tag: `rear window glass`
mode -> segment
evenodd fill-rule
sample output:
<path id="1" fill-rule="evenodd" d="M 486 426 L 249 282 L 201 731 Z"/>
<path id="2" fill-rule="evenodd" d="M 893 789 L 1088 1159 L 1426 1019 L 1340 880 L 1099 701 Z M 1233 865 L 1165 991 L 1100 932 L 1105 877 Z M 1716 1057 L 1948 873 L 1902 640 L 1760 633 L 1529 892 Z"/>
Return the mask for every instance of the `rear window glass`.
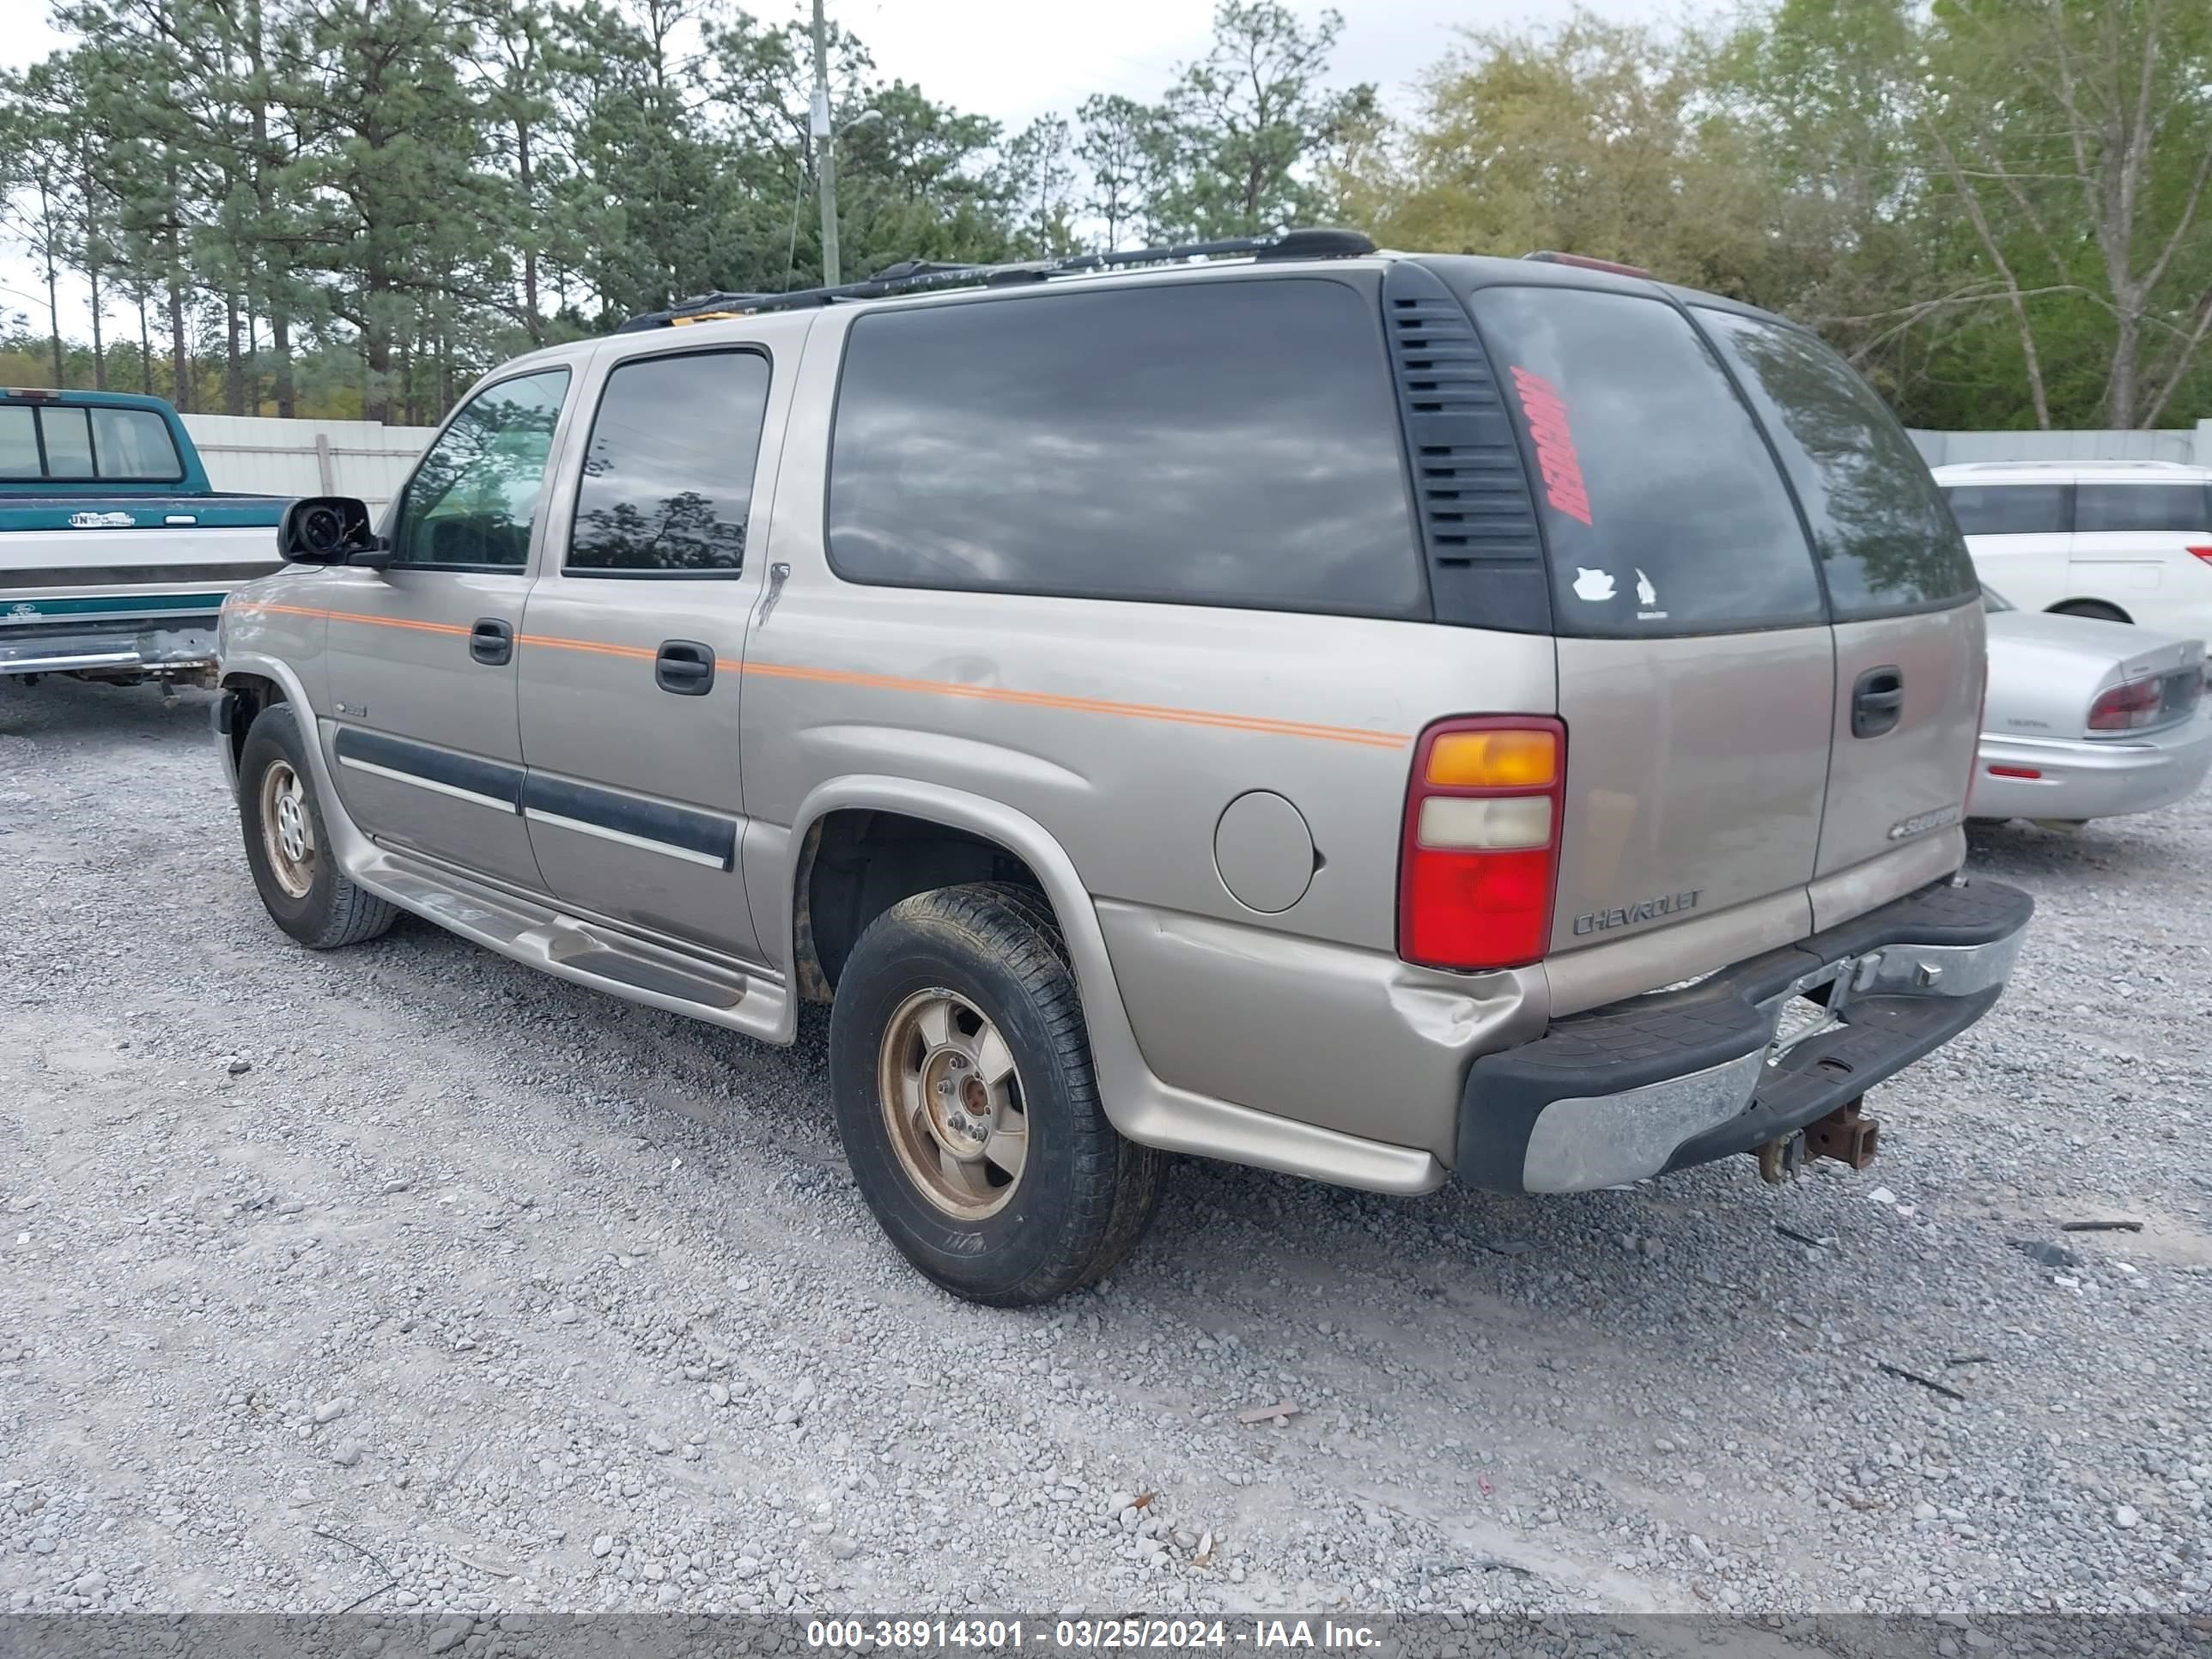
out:
<path id="1" fill-rule="evenodd" d="M 2212 528 L 2212 511 L 2208 511 L 2207 487 L 2196 484 L 2082 484 L 2076 485 L 2075 526 L 2076 532 L 2203 532 Z"/>
<path id="2" fill-rule="evenodd" d="M 1875 392 L 1825 344 L 1802 331 L 1710 308 L 1700 308 L 1701 320 L 1732 362 L 1773 441 L 1796 491 L 1823 568 L 1832 617 L 1838 622 L 1959 604 L 1978 591 L 1972 562 L 1924 460 Z"/>
<path id="3" fill-rule="evenodd" d="M 46 451 L 46 466 L 49 476 L 59 478 L 88 478 L 94 476 L 88 413 L 82 407 L 43 409 L 38 411 Z"/>
<path id="4" fill-rule="evenodd" d="M 174 482 L 182 477 L 182 466 L 165 420 L 154 411 L 104 406 L 0 404 L 0 478 L 105 479 Z"/>
<path id="5" fill-rule="evenodd" d="M 36 478 L 41 472 L 34 413 L 29 407 L 21 405 L 0 405 L 0 478 Z"/>
<path id="6" fill-rule="evenodd" d="M 1145 286 L 878 312 L 854 323 L 838 393 L 829 489 L 828 539 L 832 567 L 848 580 L 885 584 L 1404 617 L 1426 615 L 1426 594 L 1376 300 L 1333 279 L 1264 278 Z"/>
<path id="7" fill-rule="evenodd" d="M 1825 621 L 1818 577 L 1799 521 L 1763 441 L 1712 353 L 1680 313 L 1656 298 L 1553 288 L 1492 288 L 1476 292 L 1472 307 L 1507 387 L 1536 472 L 1554 591 L 1556 629 L 1560 635 L 1630 637 L 1733 631 Z"/>
<path id="8" fill-rule="evenodd" d="M 91 410 L 92 432 L 96 451 L 98 475 L 104 479 L 175 481 L 182 477 L 182 466 L 166 420 L 152 410 L 96 406 Z"/>
<path id="9" fill-rule="evenodd" d="M 2069 527 L 2068 486 L 2057 483 L 1949 487 L 1942 492 L 1960 529 L 1966 535 L 2066 533 Z"/>

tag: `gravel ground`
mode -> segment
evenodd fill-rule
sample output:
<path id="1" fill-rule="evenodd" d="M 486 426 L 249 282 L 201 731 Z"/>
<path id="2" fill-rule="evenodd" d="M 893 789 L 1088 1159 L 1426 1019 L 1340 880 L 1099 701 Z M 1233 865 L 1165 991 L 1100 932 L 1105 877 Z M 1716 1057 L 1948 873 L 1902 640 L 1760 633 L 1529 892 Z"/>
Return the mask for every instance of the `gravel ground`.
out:
<path id="1" fill-rule="evenodd" d="M 255 899 L 198 696 L 55 683 L 0 691 L 0 1596 L 8 1608 L 527 1613 L 536 1610 L 1545 1610 L 2203 1611 L 2212 1607 L 2212 1177 L 2207 1174 L 2212 817 L 2205 801 L 2065 837 L 2022 827 L 1976 833 L 1973 867 L 2032 887 L 2043 908 L 2014 988 L 1990 1019 L 1869 1101 L 1885 1124 L 1881 1160 L 1766 1189 L 1742 1159 L 1627 1190 L 1536 1201 L 1456 1190 L 1395 1201 L 1203 1164 L 1177 1169 L 1160 1226 L 1115 1279 L 1044 1311 L 991 1312 L 955 1303 L 914 1276 L 878 1234 L 846 1176 L 827 1108 L 819 1021 L 787 1053 L 552 981 L 411 921 L 367 947 L 314 956 L 277 934 Z M 2061 1234 L 2062 1221 L 2116 1217 L 2143 1231 Z M 1238 1413 L 1280 1401 L 1296 1413 L 1245 1425 Z"/>

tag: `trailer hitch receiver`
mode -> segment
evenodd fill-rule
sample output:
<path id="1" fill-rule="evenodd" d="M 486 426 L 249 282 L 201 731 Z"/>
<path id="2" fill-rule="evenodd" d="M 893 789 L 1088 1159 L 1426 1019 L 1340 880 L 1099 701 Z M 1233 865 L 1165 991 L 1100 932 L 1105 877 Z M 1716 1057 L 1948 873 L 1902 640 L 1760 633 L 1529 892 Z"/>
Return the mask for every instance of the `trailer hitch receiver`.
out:
<path id="1" fill-rule="evenodd" d="M 1873 1161 L 1879 1151 L 1880 1121 L 1863 1114 L 1863 1097 L 1856 1097 L 1830 1114 L 1808 1126 L 1803 1132 L 1808 1158 L 1831 1158 L 1856 1169 L 1863 1169 Z"/>

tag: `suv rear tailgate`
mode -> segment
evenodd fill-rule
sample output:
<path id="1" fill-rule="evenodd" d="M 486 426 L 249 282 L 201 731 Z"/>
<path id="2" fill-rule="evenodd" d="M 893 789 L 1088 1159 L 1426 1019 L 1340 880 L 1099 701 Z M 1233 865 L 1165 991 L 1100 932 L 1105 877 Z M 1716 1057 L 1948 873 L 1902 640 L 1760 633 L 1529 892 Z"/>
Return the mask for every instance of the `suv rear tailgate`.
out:
<path id="1" fill-rule="evenodd" d="M 1983 693 L 1983 611 L 1978 601 L 1940 612 L 1841 623 L 1836 629 L 1838 671 L 1832 763 L 1814 891 L 1815 927 L 1832 927 L 1869 906 L 1886 902 L 1962 863 L 1964 803 L 1977 746 Z M 1893 681 L 1903 695 L 1894 726 L 1871 733 L 1856 687 Z"/>
<path id="2" fill-rule="evenodd" d="M 1789 494 L 1746 407 L 1686 316 L 1658 289 L 1607 291 L 1541 283 L 1478 289 L 1470 308 L 1512 392 L 1546 532 L 1567 758 L 1552 957 L 1691 921 L 1693 957 L 1664 979 L 1702 971 L 1808 933 L 1834 694 L 1833 644 L 1817 575 Z"/>
<path id="3" fill-rule="evenodd" d="M 1924 461 L 1872 388 L 1810 333 L 1765 319 L 1702 303 L 1692 313 L 1730 365 L 1776 447 L 1818 553 L 1835 631 L 1836 672 L 1832 754 L 1814 886 L 1814 926 L 1823 929 L 1913 890 L 1962 862 L 1965 799 L 1978 744 L 1984 685 L 1984 612 L 1970 558 Z"/>

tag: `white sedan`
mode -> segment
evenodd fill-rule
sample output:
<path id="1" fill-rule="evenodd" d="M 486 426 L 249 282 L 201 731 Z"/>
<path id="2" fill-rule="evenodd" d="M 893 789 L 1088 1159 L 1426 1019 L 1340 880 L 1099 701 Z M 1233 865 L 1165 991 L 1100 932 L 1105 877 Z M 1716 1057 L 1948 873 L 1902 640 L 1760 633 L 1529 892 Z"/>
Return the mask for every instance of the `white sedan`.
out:
<path id="1" fill-rule="evenodd" d="M 2017 817 L 2072 825 L 2087 820 L 2152 811 L 2189 797 L 2212 769 L 2212 705 L 2206 704 L 2204 644 L 2113 622 L 2017 610 L 1985 586 L 1990 678 L 1980 746 L 1967 810 L 1972 819 L 1994 822 Z"/>

